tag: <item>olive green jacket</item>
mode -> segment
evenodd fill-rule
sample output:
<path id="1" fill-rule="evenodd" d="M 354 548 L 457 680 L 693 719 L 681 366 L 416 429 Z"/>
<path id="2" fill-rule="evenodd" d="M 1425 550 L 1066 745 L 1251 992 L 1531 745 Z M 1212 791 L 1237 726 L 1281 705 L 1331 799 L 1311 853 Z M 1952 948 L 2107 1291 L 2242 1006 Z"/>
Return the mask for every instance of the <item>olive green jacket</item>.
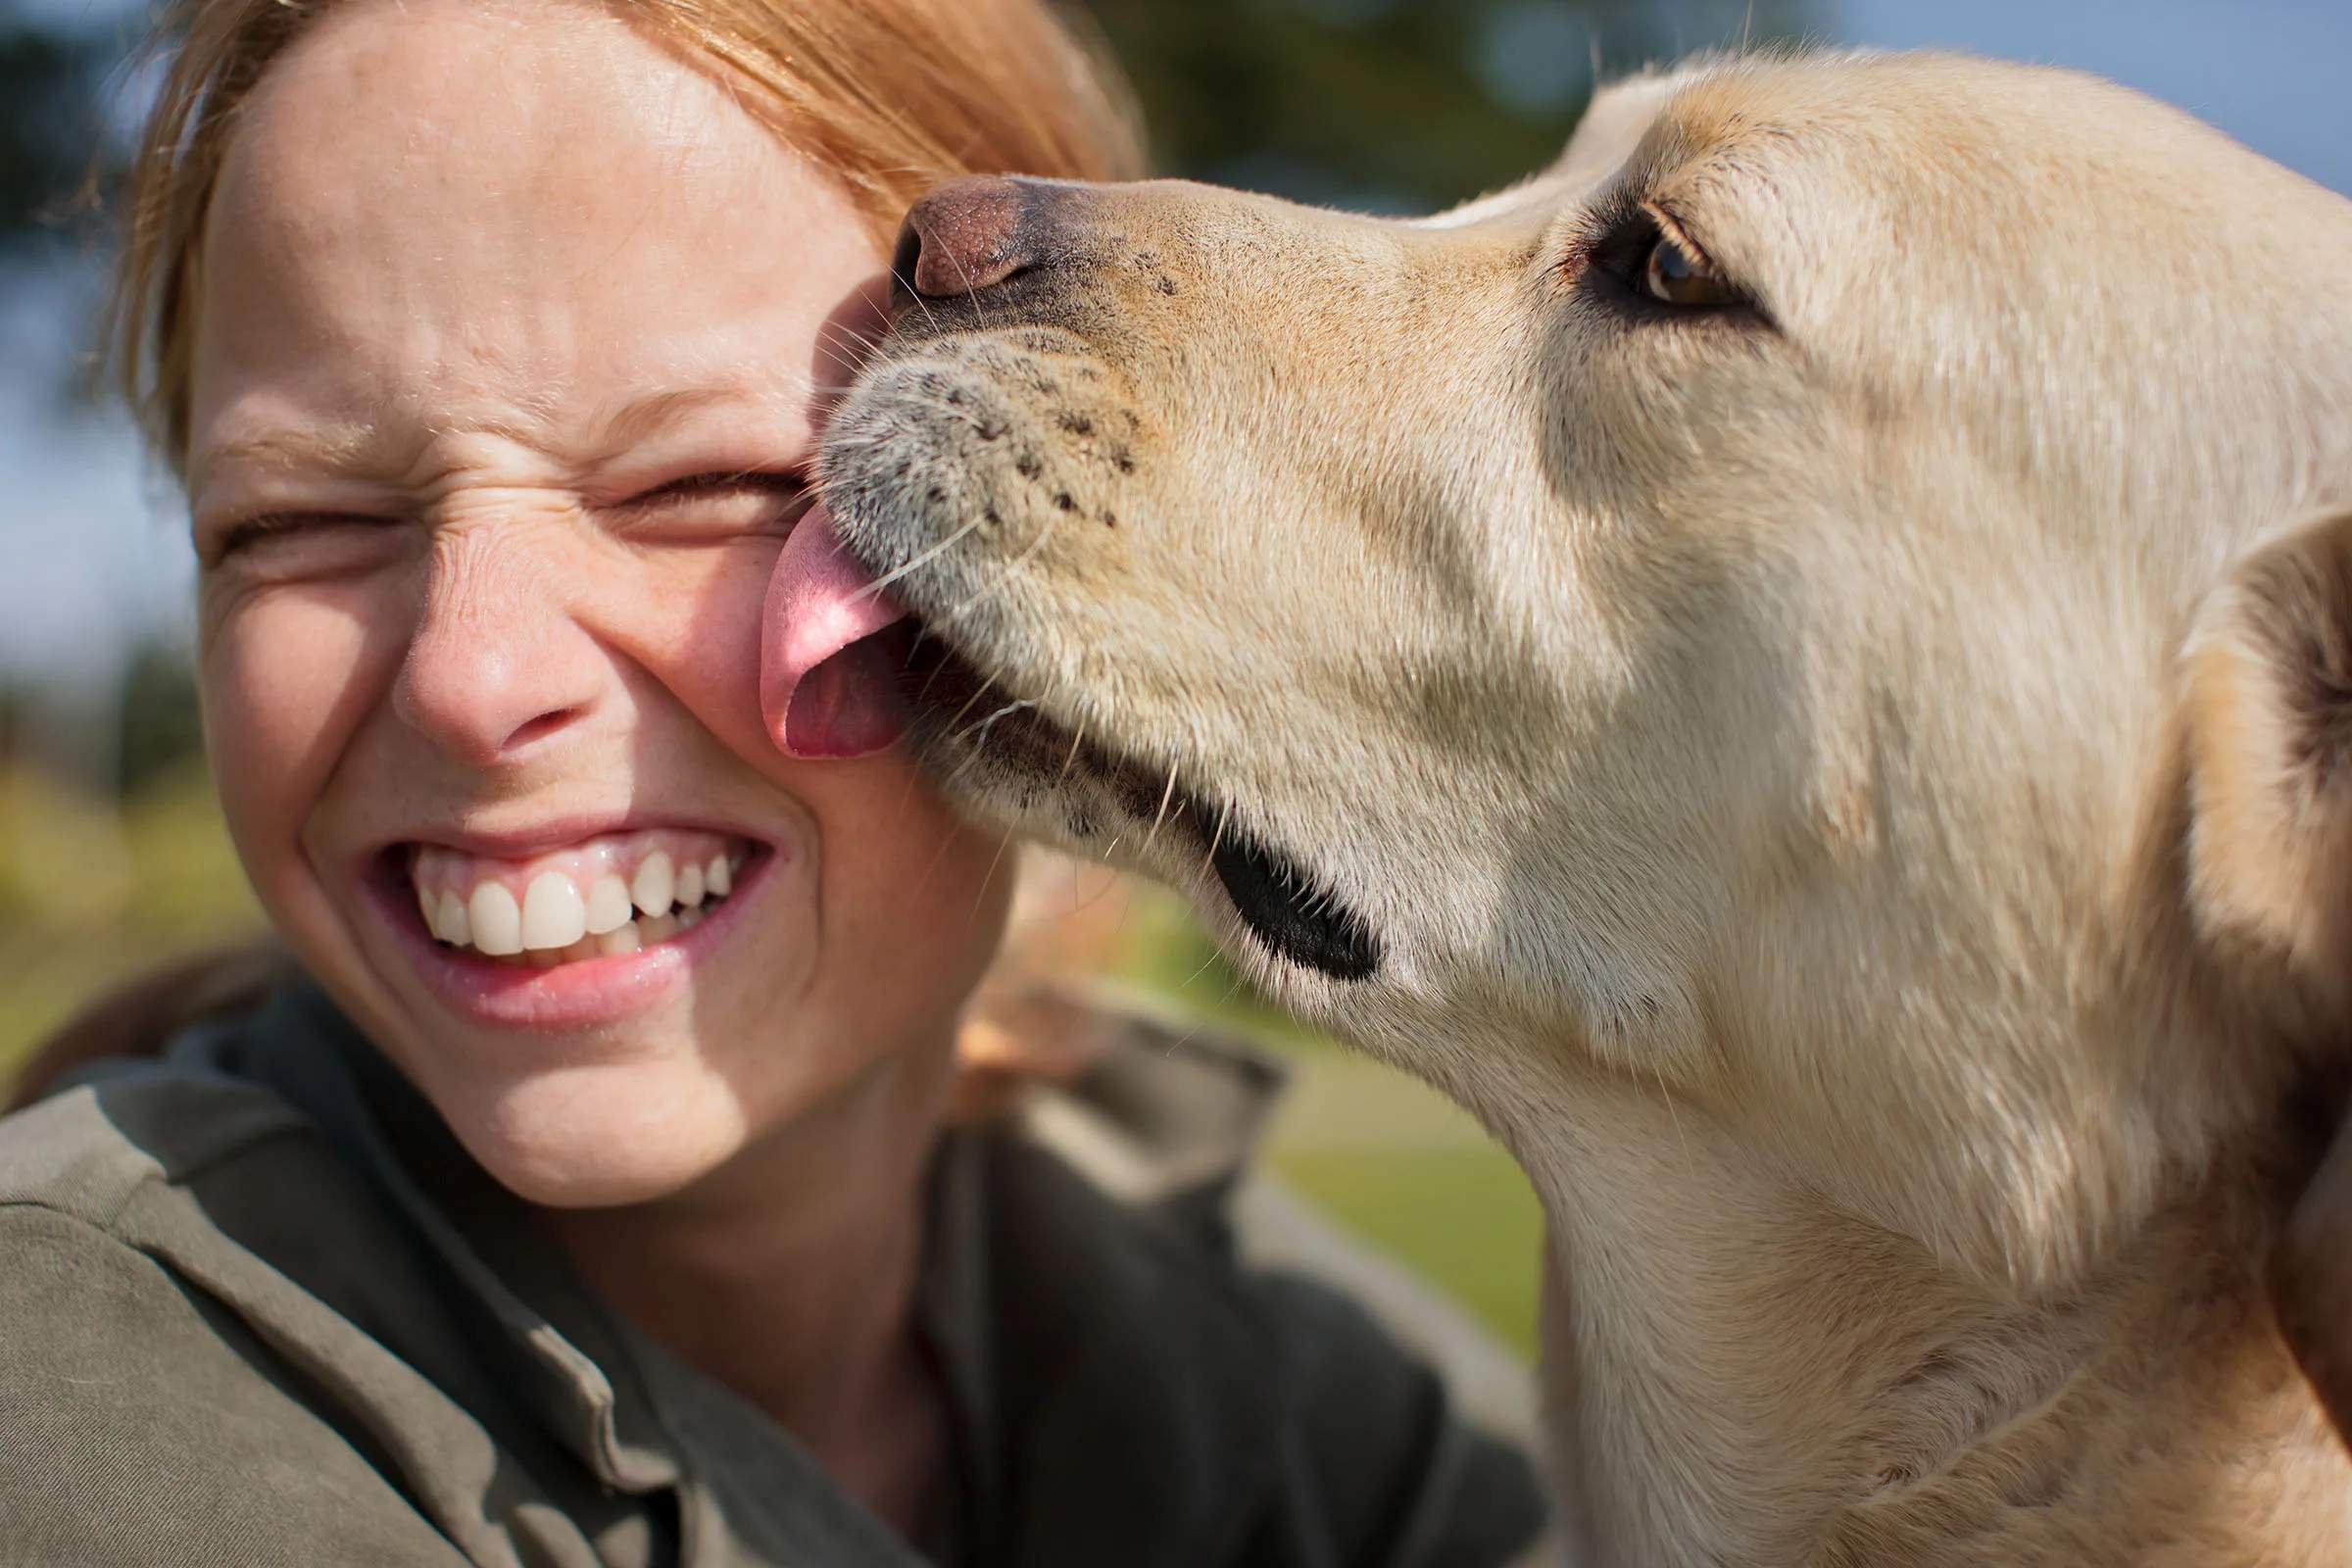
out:
<path id="1" fill-rule="evenodd" d="M 928 1560 L 864 1512 L 774 1422 L 603 1310 L 536 1232 L 527 1209 L 474 1167 L 420 1100 L 314 989 L 292 987 L 249 1017 L 195 1031 L 157 1062 L 123 1065 L 0 1122 L 0 1564 L 264 1568 L 264 1564 L 911 1566 Z M 1235 1260 L 1215 1173 L 1149 1206 L 1117 1201 L 1020 1132 L 1017 1121 L 950 1134 L 938 1153 L 917 1324 L 949 1394 L 956 1473 L 948 1558 L 993 1568 L 1471 1568 L 1513 1560 L 1541 1528 L 1538 1497 L 1521 1456 L 1455 1420 L 1439 1380 L 1396 1350 L 1360 1310 L 1315 1284 L 1247 1271 Z M 1165 1037 L 1127 1056 L 1141 1101 L 1245 1113 L 1268 1092 L 1263 1065 Z"/>

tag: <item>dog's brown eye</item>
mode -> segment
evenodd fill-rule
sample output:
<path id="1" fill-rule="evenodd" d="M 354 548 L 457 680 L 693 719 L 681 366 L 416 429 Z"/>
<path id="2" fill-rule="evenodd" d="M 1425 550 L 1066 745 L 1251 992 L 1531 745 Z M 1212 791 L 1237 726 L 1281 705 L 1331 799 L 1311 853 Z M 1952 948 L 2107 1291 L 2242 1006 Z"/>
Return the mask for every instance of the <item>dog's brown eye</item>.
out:
<path id="1" fill-rule="evenodd" d="M 1648 295 L 1665 304 L 1689 307 L 1715 307 L 1736 303 L 1738 297 L 1703 258 L 1669 234 L 1660 234 L 1649 250 L 1643 267 L 1643 285 Z"/>

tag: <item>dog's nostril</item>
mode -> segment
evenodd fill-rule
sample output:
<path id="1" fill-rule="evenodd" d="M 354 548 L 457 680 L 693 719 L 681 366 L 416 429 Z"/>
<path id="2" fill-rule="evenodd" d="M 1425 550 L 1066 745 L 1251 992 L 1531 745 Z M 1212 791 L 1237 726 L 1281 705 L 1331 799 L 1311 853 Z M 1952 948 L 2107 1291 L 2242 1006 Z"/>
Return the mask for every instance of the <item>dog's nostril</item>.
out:
<path id="1" fill-rule="evenodd" d="M 895 302 L 912 298 L 914 292 L 913 279 L 920 257 L 923 243 L 921 234 L 910 216 L 902 225 L 890 262 L 891 291 Z"/>
<path id="2" fill-rule="evenodd" d="M 894 279 L 915 297 L 931 299 L 962 297 L 1001 283 L 1035 265 L 1031 189 L 1021 182 L 1002 177 L 976 177 L 953 181 L 919 200 L 909 212 L 893 258 Z"/>

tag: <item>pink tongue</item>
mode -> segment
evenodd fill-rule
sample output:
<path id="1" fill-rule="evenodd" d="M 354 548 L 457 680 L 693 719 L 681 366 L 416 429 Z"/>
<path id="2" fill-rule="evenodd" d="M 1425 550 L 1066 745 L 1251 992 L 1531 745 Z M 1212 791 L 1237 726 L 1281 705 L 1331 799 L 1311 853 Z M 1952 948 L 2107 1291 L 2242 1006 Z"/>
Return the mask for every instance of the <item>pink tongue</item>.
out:
<path id="1" fill-rule="evenodd" d="M 871 578 L 841 546 L 829 512 L 819 504 L 802 518 L 787 539 L 772 576 L 762 614 L 760 695 L 763 715 L 772 740 L 789 756 L 807 759 L 843 759 L 863 756 L 893 745 L 904 731 L 905 715 L 892 658 L 872 636 L 906 613 L 885 594 L 873 592 Z"/>

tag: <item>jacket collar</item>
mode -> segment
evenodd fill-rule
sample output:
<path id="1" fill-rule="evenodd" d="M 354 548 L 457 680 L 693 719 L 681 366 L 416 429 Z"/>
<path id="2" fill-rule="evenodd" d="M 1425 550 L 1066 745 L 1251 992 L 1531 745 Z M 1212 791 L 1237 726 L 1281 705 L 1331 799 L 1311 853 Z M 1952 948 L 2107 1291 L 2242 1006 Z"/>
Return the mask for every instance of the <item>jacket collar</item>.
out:
<path id="1" fill-rule="evenodd" d="M 475 1325 L 477 1342 L 550 1433 L 610 1488 L 640 1494 L 676 1484 L 680 1468 L 615 1326 L 529 1219 L 527 1207 L 480 1171 L 422 1097 L 310 982 L 279 988 L 249 1019 L 200 1033 L 174 1049 L 174 1057 L 198 1056 L 275 1090 L 311 1118 L 347 1159 L 359 1165 L 410 1223 L 448 1272 L 453 1303 Z"/>
<path id="2" fill-rule="evenodd" d="M 1137 1568 L 1200 1568 L 1232 1560 L 1275 1472 L 1273 1434 L 1285 1420 L 1286 1388 L 1274 1334 L 1230 1255 L 1219 1199 L 1254 1141 L 1280 1075 L 1264 1058 L 1140 1017 L 1095 1072 L 1001 1122 L 948 1134 L 936 1157 L 917 1324 L 948 1391 L 965 1529 L 978 1560 L 1062 1568 L 1115 1561 Z M 607 1486 L 636 1494 L 681 1486 L 695 1465 L 662 1405 L 732 1398 L 604 1310 L 517 1200 L 473 1162 L 420 1094 L 307 981 L 275 992 L 256 1014 L 186 1037 L 172 1054 L 269 1085 L 305 1112 L 387 1196 L 446 1268 L 456 1308 L 550 1435 Z M 759 1454 L 730 1451 L 721 1462 L 772 1464 L 775 1487 L 821 1493 L 825 1540 L 856 1536 L 866 1552 L 828 1560 L 912 1564 L 912 1554 L 853 1505 L 773 1423 Z M 1041 1112 L 1057 1148 L 1079 1148 L 1089 1177 L 1039 1146 Z M 729 1412 L 733 1445 L 759 1427 Z"/>

